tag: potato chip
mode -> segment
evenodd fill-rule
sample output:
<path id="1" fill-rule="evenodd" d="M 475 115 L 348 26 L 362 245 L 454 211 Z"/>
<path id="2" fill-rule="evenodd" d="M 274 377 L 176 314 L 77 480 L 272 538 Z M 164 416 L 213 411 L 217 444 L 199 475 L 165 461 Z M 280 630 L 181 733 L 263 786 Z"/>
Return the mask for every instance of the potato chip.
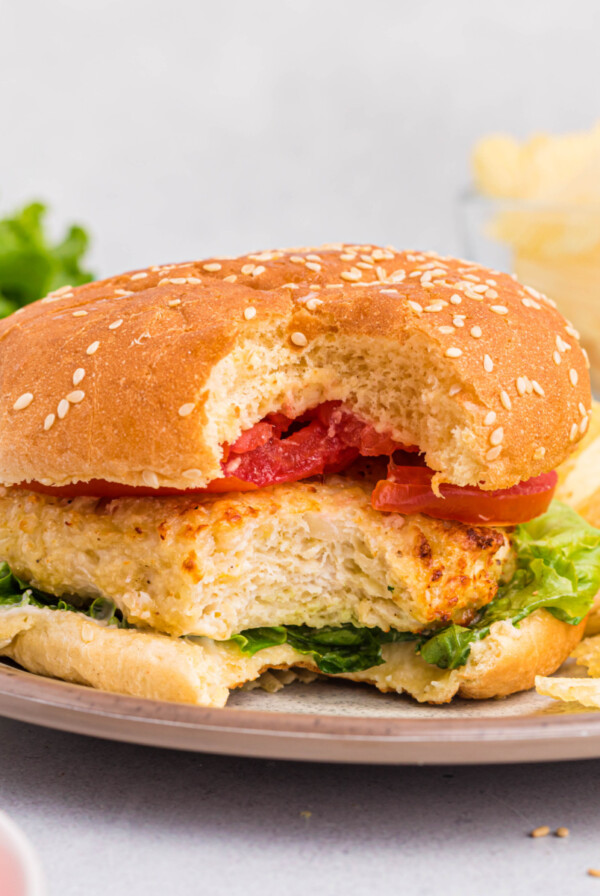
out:
<path id="1" fill-rule="evenodd" d="M 567 702 L 577 702 L 586 707 L 600 709 L 600 680 L 592 678 L 560 678 L 536 676 L 535 685 L 538 694 Z"/>

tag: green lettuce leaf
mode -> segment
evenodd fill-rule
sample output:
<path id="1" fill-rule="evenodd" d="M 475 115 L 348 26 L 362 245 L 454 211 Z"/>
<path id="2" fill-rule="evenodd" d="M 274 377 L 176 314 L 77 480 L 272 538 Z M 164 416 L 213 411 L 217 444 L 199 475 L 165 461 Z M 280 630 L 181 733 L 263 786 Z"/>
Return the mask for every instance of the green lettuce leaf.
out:
<path id="1" fill-rule="evenodd" d="M 121 612 L 111 600 L 102 597 L 79 604 L 66 600 L 31 587 L 12 573 L 7 563 L 0 563 L 0 607 L 13 608 L 28 606 L 73 612 L 80 612 L 91 618 L 109 625 L 115 625 L 122 628 L 129 627 Z"/>
<path id="2" fill-rule="evenodd" d="M 49 292 L 65 285 L 76 286 L 92 280 L 92 275 L 81 266 L 81 261 L 87 250 L 89 241 L 86 233 L 80 226 L 72 225 L 60 243 L 52 245 L 44 231 L 44 218 L 47 209 L 42 203 L 32 203 L 13 215 L 0 220 L 0 317 L 5 317 L 20 307 L 44 296 Z"/>
<path id="3" fill-rule="evenodd" d="M 531 522 L 517 526 L 512 537 L 516 560 L 516 569 L 510 581 L 500 585 L 496 597 L 481 612 L 473 624 L 468 627 L 452 624 L 434 633 L 384 632 L 377 628 L 360 628 L 349 625 L 316 629 L 305 626 L 264 627 L 245 631 L 231 639 L 248 655 L 278 644 L 287 643 L 299 652 L 311 655 L 321 671 L 330 674 L 361 671 L 383 663 L 381 645 L 392 642 L 414 641 L 416 649 L 427 662 L 445 669 L 455 669 L 467 663 L 472 643 L 487 636 L 494 621 L 508 621 L 516 626 L 536 609 L 545 609 L 562 621 L 573 625 L 578 624 L 590 610 L 596 592 L 600 589 L 600 531 L 589 525 L 573 509 L 554 501 L 547 513 Z"/>
<path id="4" fill-rule="evenodd" d="M 516 626 L 536 609 L 546 609 L 561 621 L 574 625 L 578 624 L 590 610 L 595 595 L 600 588 L 600 531 L 587 523 L 572 509 L 554 500 L 547 513 L 530 522 L 516 526 L 512 542 L 516 553 L 516 570 L 510 581 L 501 585 L 495 598 L 481 613 L 475 623 L 468 627 L 451 625 L 420 643 L 419 650 L 425 660 L 443 668 L 454 669 L 467 662 L 472 642 L 485 638 L 494 622 L 505 620 Z"/>

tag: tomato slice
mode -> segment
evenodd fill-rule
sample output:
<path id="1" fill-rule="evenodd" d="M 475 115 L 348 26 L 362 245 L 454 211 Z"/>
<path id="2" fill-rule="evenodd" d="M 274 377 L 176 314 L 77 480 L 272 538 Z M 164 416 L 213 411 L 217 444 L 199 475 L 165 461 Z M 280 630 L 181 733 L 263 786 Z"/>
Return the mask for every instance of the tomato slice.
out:
<path id="1" fill-rule="evenodd" d="M 391 479 L 378 481 L 372 496 L 372 505 L 376 510 L 406 514 L 422 513 L 439 519 L 460 521 L 467 524 L 510 525 L 529 521 L 547 510 L 552 498 L 558 478 L 556 472 L 548 472 L 520 483 L 509 489 L 486 491 L 474 486 L 462 487 L 444 483 L 440 488 L 441 498 L 436 496 L 431 487 L 434 472 L 424 466 L 399 466 L 390 468 Z"/>
<path id="2" fill-rule="evenodd" d="M 199 494 L 257 490 L 258 486 L 250 482 L 245 482 L 235 477 L 226 477 L 213 481 L 205 488 L 179 490 L 174 488 L 165 487 L 153 488 L 142 486 L 134 486 L 98 479 L 61 486 L 46 486 L 36 481 L 20 483 L 17 487 L 22 488 L 39 493 L 69 498 L 83 496 L 107 498 L 131 497 L 153 497 L 191 495 Z"/>

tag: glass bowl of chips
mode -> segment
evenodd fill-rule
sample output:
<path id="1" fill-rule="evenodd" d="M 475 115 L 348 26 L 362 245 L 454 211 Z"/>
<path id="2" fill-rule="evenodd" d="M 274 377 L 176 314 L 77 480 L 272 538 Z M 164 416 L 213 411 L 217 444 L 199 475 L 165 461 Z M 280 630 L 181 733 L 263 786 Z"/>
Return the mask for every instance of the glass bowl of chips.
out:
<path id="1" fill-rule="evenodd" d="M 539 135 L 523 142 L 501 135 L 484 138 L 476 145 L 473 155 L 474 187 L 460 197 L 460 218 L 464 256 L 493 267 L 514 272 L 522 282 L 553 299 L 581 336 L 581 342 L 589 354 L 594 391 L 600 395 L 600 129 L 600 124 L 588 133 L 557 136 Z"/>

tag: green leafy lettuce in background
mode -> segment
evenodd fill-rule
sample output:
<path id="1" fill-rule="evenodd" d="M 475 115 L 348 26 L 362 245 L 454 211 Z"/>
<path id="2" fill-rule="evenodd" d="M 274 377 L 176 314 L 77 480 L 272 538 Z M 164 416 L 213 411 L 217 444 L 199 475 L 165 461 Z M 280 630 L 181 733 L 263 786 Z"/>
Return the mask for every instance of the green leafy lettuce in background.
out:
<path id="1" fill-rule="evenodd" d="M 512 536 L 513 549 L 516 555 L 516 570 L 510 581 L 500 585 L 496 597 L 482 610 L 474 623 L 467 627 L 452 624 L 435 633 L 384 632 L 376 628 L 358 628 L 351 625 L 314 629 L 304 626 L 283 626 L 247 630 L 232 639 L 244 653 L 251 655 L 270 646 L 287 643 L 299 652 L 312 656 L 320 670 L 328 674 L 362 671 L 383 662 L 381 646 L 389 642 L 414 641 L 416 649 L 427 662 L 445 669 L 456 669 L 467 662 L 473 642 L 485 638 L 494 622 L 507 621 L 516 625 L 537 609 L 546 609 L 561 621 L 574 625 L 580 623 L 591 607 L 595 594 L 600 588 L 600 531 L 589 525 L 573 509 L 554 501 L 547 513 L 530 522 L 517 526 Z"/>
<path id="2" fill-rule="evenodd" d="M 76 286 L 91 281 L 92 275 L 80 265 L 90 242 L 84 229 L 77 225 L 71 226 L 62 240 L 53 245 L 44 231 L 44 218 L 47 208 L 38 201 L 25 207 L 13 215 L 0 220 L 0 317 L 4 317 L 21 307 L 44 296 L 49 292 L 66 285 Z"/>

